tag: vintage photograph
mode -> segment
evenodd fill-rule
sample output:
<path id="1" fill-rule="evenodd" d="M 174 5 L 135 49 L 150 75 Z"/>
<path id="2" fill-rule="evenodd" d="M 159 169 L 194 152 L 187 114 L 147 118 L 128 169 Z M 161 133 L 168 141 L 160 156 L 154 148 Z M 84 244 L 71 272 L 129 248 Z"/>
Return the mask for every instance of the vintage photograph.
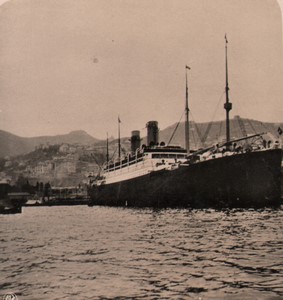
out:
<path id="1" fill-rule="evenodd" d="M 275 300 L 283 299 L 283 24 L 283 0 L 0 0 L 0 300 L 112 299 Z"/>

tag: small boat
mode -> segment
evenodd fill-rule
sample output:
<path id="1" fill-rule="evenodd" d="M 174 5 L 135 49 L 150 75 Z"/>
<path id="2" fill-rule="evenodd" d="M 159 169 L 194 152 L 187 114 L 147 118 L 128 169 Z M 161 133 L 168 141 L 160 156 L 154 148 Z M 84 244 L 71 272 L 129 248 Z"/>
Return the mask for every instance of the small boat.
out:
<path id="1" fill-rule="evenodd" d="M 21 213 L 22 209 L 22 207 L 27 201 L 30 194 L 25 192 L 14 192 L 12 187 L 9 183 L 5 181 L 1 181 L 0 184 L 0 214 L 6 214 Z"/>
<path id="2" fill-rule="evenodd" d="M 190 150 L 189 135 L 189 116 L 187 71 L 190 67 L 186 66 L 186 103 L 185 110 L 186 114 L 185 131 L 186 148 L 167 145 L 163 142 L 159 143 L 158 134 L 159 130 L 157 121 L 151 121 L 147 123 L 147 145 L 141 146 L 139 131 L 133 131 L 131 139 L 131 151 L 126 157 L 122 158 L 120 152 L 120 137 L 119 140 L 119 155 L 118 160 L 113 162 L 109 160 L 107 139 L 107 159 L 104 167 L 95 178 L 91 178 L 88 191 L 90 199 L 89 206 L 96 205 L 140 207 L 166 207 L 219 208 L 236 207 L 243 208 L 276 207 L 281 205 L 281 168 L 282 150 L 278 147 L 272 148 L 263 144 L 263 133 L 245 137 L 235 140 L 230 140 L 230 132 L 229 113 L 232 108 L 232 104 L 229 99 L 227 48 L 227 39 L 226 41 L 226 85 L 225 89 L 226 99 L 224 106 L 226 113 L 226 141 L 221 144 L 194 151 Z"/>

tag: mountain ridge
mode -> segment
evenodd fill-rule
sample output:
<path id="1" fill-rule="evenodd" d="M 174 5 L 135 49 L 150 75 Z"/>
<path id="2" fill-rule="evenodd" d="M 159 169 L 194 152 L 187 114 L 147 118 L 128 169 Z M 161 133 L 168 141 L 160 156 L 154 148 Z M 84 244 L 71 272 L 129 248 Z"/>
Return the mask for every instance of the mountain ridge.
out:
<path id="1" fill-rule="evenodd" d="M 63 143 L 74 144 L 76 143 L 84 145 L 88 145 L 96 143 L 100 141 L 100 140 L 93 137 L 86 132 L 82 130 L 78 130 L 72 131 L 66 134 L 63 134 L 51 136 L 25 137 L 21 137 L 6 131 L 0 130 L 0 157 L 10 156 L 14 156 L 28 153 L 34 150 L 38 146 L 45 144 L 59 144 Z"/>
<path id="2" fill-rule="evenodd" d="M 190 122 L 190 143 L 193 148 L 198 148 L 202 147 L 206 145 L 211 145 L 215 143 L 223 142 L 226 138 L 225 120 L 211 122 L 199 123 Z M 230 134 L 231 140 L 236 139 L 249 135 L 257 133 L 267 133 L 270 135 L 266 138 L 275 140 L 279 138 L 278 128 L 283 128 L 283 123 L 262 122 L 257 120 L 250 119 L 244 118 L 240 118 L 237 116 L 230 120 Z M 183 122 L 179 124 L 178 129 L 175 134 L 171 141 L 171 144 L 178 144 L 184 147 L 185 145 L 185 137 L 184 133 L 185 129 L 185 123 Z M 176 123 L 159 132 L 159 140 L 168 143 L 171 138 L 173 132 L 178 123 Z M 209 130 L 206 129 L 210 126 Z"/>
<path id="3" fill-rule="evenodd" d="M 0 157 L 10 156 L 14 156 L 28 153 L 34 150 L 38 146 L 46 144 L 60 144 L 64 143 L 71 144 L 93 145 L 102 146 L 105 144 L 105 140 L 101 140 L 93 137 L 83 130 L 78 130 L 72 131 L 66 134 L 62 134 L 53 136 L 21 137 L 6 131 L 0 130 Z M 206 144 L 212 144 L 221 141 L 225 139 L 225 120 L 220 121 L 198 123 L 190 122 L 190 142 L 193 148 L 203 147 Z M 230 120 L 231 132 L 231 139 L 243 137 L 245 133 L 249 135 L 250 134 L 268 132 L 274 137 L 274 139 L 278 138 L 277 128 L 279 127 L 283 130 L 283 123 L 262 122 L 256 120 L 240 118 L 240 119 L 236 117 Z M 181 121 L 170 144 L 176 144 L 184 147 L 184 122 Z M 159 140 L 168 143 L 178 123 L 175 123 L 159 131 Z M 127 146 L 125 147 L 128 151 L 130 147 L 129 137 L 123 137 L 121 140 L 122 145 Z M 113 139 L 108 143 L 117 143 L 117 139 Z M 142 137 L 143 141 L 147 141 L 145 137 Z M 200 142 L 201 138 L 203 138 L 204 142 Z M 210 128 L 209 132 L 207 129 L 208 125 Z M 240 125 L 241 122 L 243 126 Z"/>

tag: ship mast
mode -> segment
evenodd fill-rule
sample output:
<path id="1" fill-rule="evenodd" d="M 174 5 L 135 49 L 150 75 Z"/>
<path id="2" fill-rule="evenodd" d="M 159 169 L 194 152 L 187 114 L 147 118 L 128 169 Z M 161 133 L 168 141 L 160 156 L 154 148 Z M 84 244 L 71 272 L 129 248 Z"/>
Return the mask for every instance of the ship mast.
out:
<path id="1" fill-rule="evenodd" d="M 226 142 L 228 143 L 230 140 L 230 125 L 229 116 L 229 112 L 232 108 L 232 104 L 233 103 L 229 102 L 229 93 L 228 76 L 228 64 L 227 51 L 227 47 L 228 41 L 225 33 L 225 54 L 226 72 L 226 85 L 225 89 L 226 95 L 226 101 L 224 105 L 224 109 L 226 110 Z"/>
<path id="2" fill-rule="evenodd" d="M 188 81 L 187 70 L 190 70 L 190 67 L 186 65 L 185 69 L 186 71 L 186 100 L 185 111 L 186 115 L 185 126 L 185 140 L 186 150 L 188 155 L 190 154 L 190 150 L 189 133 L 189 114 L 188 97 Z"/>

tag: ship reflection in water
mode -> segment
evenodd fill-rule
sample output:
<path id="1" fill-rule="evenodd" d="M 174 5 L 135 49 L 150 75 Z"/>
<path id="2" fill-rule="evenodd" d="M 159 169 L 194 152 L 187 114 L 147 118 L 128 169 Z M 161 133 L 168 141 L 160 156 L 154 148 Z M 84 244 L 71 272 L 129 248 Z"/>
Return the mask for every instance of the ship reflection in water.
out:
<path id="1" fill-rule="evenodd" d="M 282 242 L 283 210 L 264 209 L 260 210 L 228 210 L 224 211 L 204 210 L 170 209 L 162 210 L 101 207 L 71 206 L 58 209 L 54 207 L 24 207 L 21 215 L 0 216 L 1 244 L 1 295 L 10 292 L 15 293 L 20 300 L 41 299 L 124 299 L 283 299 L 282 261 L 283 253 Z"/>

